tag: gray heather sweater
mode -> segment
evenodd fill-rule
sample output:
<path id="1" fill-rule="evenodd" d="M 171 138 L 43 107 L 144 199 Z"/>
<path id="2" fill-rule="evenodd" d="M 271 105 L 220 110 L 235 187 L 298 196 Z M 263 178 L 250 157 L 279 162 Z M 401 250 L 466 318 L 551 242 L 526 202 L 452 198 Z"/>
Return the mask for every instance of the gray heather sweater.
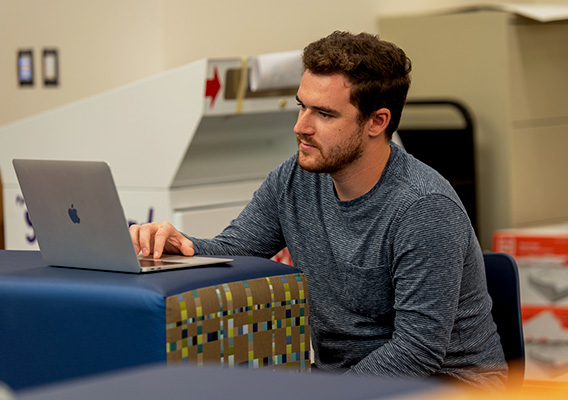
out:
<path id="1" fill-rule="evenodd" d="M 491 316 L 491 301 L 486 289 L 482 252 L 462 204 L 449 184 L 435 171 L 392 144 L 392 153 L 381 178 L 373 189 L 359 198 L 344 202 L 336 198 L 331 177 L 326 174 L 309 173 L 299 168 L 294 156 L 272 171 L 243 211 L 221 234 L 211 240 L 192 239 L 197 253 L 271 257 L 287 245 L 294 265 L 306 274 L 309 287 L 310 322 L 316 365 L 323 370 L 345 370 L 349 374 L 372 374 L 377 376 L 422 378 L 434 375 L 450 376 L 470 384 L 496 388 L 502 387 L 506 374 L 506 365 L 496 328 Z"/>

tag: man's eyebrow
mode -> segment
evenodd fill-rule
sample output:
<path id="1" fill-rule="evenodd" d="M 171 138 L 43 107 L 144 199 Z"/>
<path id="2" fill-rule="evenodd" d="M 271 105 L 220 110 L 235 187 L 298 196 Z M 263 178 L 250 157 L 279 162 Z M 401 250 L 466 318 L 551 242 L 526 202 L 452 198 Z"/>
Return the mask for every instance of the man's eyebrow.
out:
<path id="1" fill-rule="evenodd" d="M 341 115 L 338 111 L 328 107 L 322 106 L 311 106 L 308 108 L 311 108 L 317 111 L 335 116 L 339 116 Z M 304 105 L 305 105 L 301 99 L 296 94 L 296 100 L 299 104 Z"/>

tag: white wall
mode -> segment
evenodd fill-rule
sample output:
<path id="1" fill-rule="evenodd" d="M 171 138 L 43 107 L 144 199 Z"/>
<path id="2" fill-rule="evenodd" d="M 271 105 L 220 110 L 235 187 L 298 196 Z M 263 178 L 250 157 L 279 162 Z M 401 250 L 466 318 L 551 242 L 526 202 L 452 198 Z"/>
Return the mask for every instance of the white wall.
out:
<path id="1" fill-rule="evenodd" d="M 306 44 L 337 29 L 344 30 L 377 32 L 377 16 L 403 12 L 417 12 L 449 6 L 473 4 L 471 0 L 357 0 L 331 3 L 327 0 L 214 0 L 0 0 L 0 120 L 0 125 L 154 74 L 201 58 L 249 55 L 302 48 Z M 56 88 L 45 88 L 41 82 L 41 53 L 43 48 L 58 48 L 60 60 L 60 85 Z M 34 49 L 35 76 L 36 84 L 31 88 L 19 88 L 16 77 L 16 54 L 19 49 Z M 543 0 L 537 1 L 515 1 L 534 3 L 568 3 L 568 0 Z"/>

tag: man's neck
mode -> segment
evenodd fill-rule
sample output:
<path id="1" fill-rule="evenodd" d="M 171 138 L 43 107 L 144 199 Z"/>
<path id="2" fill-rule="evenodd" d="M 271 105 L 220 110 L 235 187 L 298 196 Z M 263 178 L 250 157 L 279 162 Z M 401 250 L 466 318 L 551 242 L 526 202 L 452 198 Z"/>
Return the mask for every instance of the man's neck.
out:
<path id="1" fill-rule="evenodd" d="M 381 147 L 380 151 L 373 153 L 368 153 L 351 165 L 331 175 L 334 182 L 335 191 L 339 200 L 344 201 L 352 200 L 362 196 L 368 192 L 378 183 L 390 156 L 391 149 L 390 144 Z"/>

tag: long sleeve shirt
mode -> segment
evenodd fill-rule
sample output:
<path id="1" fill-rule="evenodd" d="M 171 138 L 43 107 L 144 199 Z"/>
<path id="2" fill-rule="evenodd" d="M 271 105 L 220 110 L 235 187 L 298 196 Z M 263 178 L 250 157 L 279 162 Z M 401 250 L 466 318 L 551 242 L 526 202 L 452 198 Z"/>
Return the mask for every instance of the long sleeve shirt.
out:
<path id="1" fill-rule="evenodd" d="M 251 255 L 269 258 L 287 245 L 294 266 L 306 274 L 309 290 L 310 324 L 316 364 L 320 370 L 343 370 L 348 374 L 370 374 L 379 376 L 421 378 L 435 375 L 448 376 L 476 386 L 500 388 L 506 378 L 507 368 L 499 338 L 491 314 L 491 300 L 487 292 L 482 252 L 463 205 L 449 183 L 436 172 L 392 143 L 391 155 L 379 181 L 369 192 L 353 200 L 340 202 L 335 195 L 332 178 L 327 174 L 306 172 L 299 167 L 295 155 L 272 171 L 240 215 L 219 235 L 208 240 L 192 238 L 197 254 Z"/>

